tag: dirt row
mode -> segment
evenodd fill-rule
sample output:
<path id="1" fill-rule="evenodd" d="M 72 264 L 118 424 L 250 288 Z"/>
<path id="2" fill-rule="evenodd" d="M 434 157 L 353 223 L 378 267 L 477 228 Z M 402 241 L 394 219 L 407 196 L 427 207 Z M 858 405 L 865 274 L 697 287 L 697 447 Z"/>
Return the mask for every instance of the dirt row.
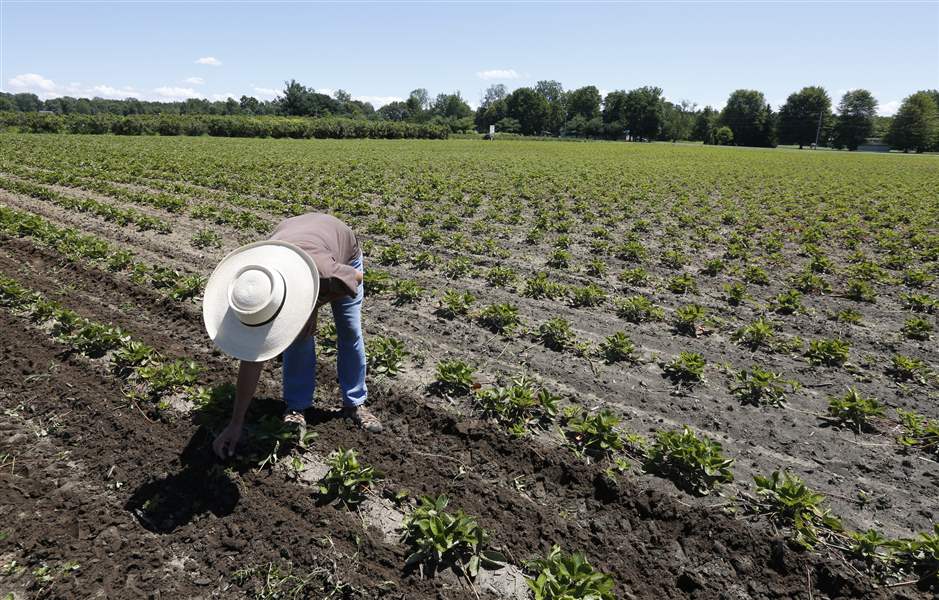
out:
<path id="1" fill-rule="evenodd" d="M 580 337 L 596 342 L 613 331 L 625 330 L 640 349 L 646 365 L 606 365 L 549 350 L 529 338 L 502 339 L 468 321 L 448 322 L 435 318 L 431 302 L 396 307 L 387 297 L 371 297 L 365 305 L 366 330 L 402 338 L 413 357 L 404 378 L 416 392 L 432 380 L 436 358 L 447 354 L 482 366 L 480 377 L 493 381 L 495 372 L 534 373 L 555 391 L 568 394 L 590 406 L 606 406 L 626 416 L 625 428 L 642 433 L 687 424 L 724 444 L 728 454 L 737 459 L 737 480 L 746 488 L 752 475 L 788 467 L 829 498 L 835 512 L 856 529 L 874 528 L 898 537 L 929 529 L 935 521 L 939 490 L 935 464 L 924 457 L 903 455 L 895 441 L 896 433 L 886 421 L 878 434 L 859 435 L 829 427 L 815 415 L 823 413 L 827 398 L 852 385 L 890 405 L 939 417 L 935 403 L 927 400 L 935 391 L 925 387 L 903 394 L 881 373 L 884 363 L 860 379 L 846 370 L 811 367 L 802 358 L 753 352 L 732 343 L 724 330 L 699 339 L 674 335 L 664 323 L 630 325 L 604 309 L 573 309 L 552 301 L 527 299 L 472 279 L 444 283 L 435 275 L 400 267 L 380 267 L 395 276 L 415 279 L 430 290 L 446 285 L 476 294 L 480 304 L 508 301 L 517 304 L 529 324 L 553 315 L 571 319 Z M 141 236 L 93 219 L 20 199 L 21 206 L 90 231 L 166 266 L 183 266 L 207 274 L 222 255 L 245 240 L 226 237 L 222 249 L 180 252 L 177 245 L 157 235 Z M 726 362 L 740 368 L 764 364 L 771 360 L 771 369 L 803 383 L 803 390 L 790 394 L 788 409 L 742 406 L 727 390 L 730 377 L 719 372 L 715 365 Z M 656 357 L 668 359 L 685 349 L 703 352 L 710 364 L 706 384 L 678 393 L 655 363 Z M 815 329 L 811 336 L 848 335 L 856 355 L 878 351 L 878 334 L 867 328 L 851 331 L 822 320 L 823 329 Z M 198 329 L 179 331 L 175 339 L 190 352 L 211 352 Z M 818 324 L 816 317 L 796 316 L 783 321 L 786 334 L 805 334 Z M 715 300 L 696 298 L 722 316 L 734 314 Z M 906 350 L 934 364 L 935 350 Z M 186 240 L 191 233 L 181 221 L 177 237 Z M 736 312 L 757 317 L 754 308 L 742 307 Z M 662 489 L 661 482 L 649 482 L 650 486 Z M 812 298 L 823 305 L 833 300 Z"/>
<path id="2" fill-rule="evenodd" d="M 57 449 L 85 468 L 72 470 L 74 495 L 50 494 L 40 487 L 9 499 L 15 514 L 32 515 L 39 511 L 70 511 L 78 516 L 79 536 L 63 550 L 58 522 L 36 528 L 34 519 L 16 519 L 2 551 L 18 553 L 30 565 L 74 560 L 86 566 L 56 585 L 52 597 L 66 597 L 80 585 L 107 585 L 112 597 L 131 597 L 136 573 L 146 574 L 148 588 L 164 590 L 167 596 L 207 597 L 222 593 L 234 569 L 270 561 L 288 561 L 304 572 L 358 556 L 353 569 L 337 568 L 340 577 L 377 598 L 376 581 L 395 581 L 390 597 L 470 597 L 467 591 L 447 590 L 402 574 L 403 550 L 386 544 L 377 533 L 363 536 L 357 518 L 316 504 L 308 491 L 271 473 L 226 472 L 208 457 L 209 431 L 184 418 L 153 423 L 131 408 L 118 409 L 121 390 L 103 374 L 3 313 L 2 407 L 30 420 L 60 416 L 49 436 Z M 484 422 L 459 419 L 427 405 L 422 399 L 376 385 L 372 403 L 388 425 L 388 434 L 376 437 L 352 430 L 328 409 L 313 410 L 318 450 L 327 451 L 341 445 L 360 449 L 367 461 L 386 473 L 390 485 L 417 493 L 449 493 L 455 505 L 477 515 L 496 540 L 520 560 L 545 551 L 553 540 L 584 549 L 597 566 L 615 575 L 623 598 L 715 597 L 768 598 L 805 598 L 809 584 L 819 597 L 890 597 L 875 591 L 842 563 L 794 552 L 762 523 L 743 523 L 716 510 L 689 508 L 668 495 L 641 489 L 628 480 L 610 488 L 598 469 L 577 463 L 565 449 L 551 450 L 511 440 Z M 151 532 L 132 513 L 154 495 L 167 500 L 169 524 Z M 107 558 L 96 557 L 93 541 L 113 524 L 121 541 Z M 328 363 L 320 371 L 320 389 L 328 396 L 336 391 Z M 46 468 L 43 453 L 26 454 L 37 473 Z M 144 336 L 153 345 L 173 344 L 172 337 Z M 194 328 L 198 324 L 184 320 L 167 328 Z M 15 470 L 8 475 L 15 486 L 25 490 Z M 270 396 L 260 403 L 275 412 L 277 404 Z M 28 485 L 60 485 L 42 477 Z M 209 377 L 226 378 L 211 363 Z M 104 509 L 111 510 L 105 525 L 99 522 Z M 329 551 L 320 551 L 326 538 L 332 539 Z M 189 577 L 180 579 L 179 561 Z"/>

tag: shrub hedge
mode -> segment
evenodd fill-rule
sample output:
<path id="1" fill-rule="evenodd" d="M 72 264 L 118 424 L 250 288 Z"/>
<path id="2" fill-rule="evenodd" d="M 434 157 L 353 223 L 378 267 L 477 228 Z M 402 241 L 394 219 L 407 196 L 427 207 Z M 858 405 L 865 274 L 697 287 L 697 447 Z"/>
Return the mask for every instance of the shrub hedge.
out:
<path id="1" fill-rule="evenodd" d="M 446 139 L 450 131 L 446 126 L 388 121 L 328 117 L 320 118 L 269 116 L 169 115 L 131 115 L 125 116 L 105 114 L 92 115 L 76 114 L 63 115 L 13 112 L 0 112 L 0 130 L 14 130 L 31 133 L 56 133 L 177 136 L 262 137 L 307 139 L 312 138 Z"/>

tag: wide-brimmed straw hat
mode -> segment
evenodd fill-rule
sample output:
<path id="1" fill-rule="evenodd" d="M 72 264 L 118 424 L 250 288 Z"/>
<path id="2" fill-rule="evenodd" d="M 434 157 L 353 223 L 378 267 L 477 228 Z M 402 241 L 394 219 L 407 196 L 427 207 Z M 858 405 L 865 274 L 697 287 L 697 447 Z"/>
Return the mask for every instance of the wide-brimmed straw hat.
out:
<path id="1" fill-rule="evenodd" d="M 318 270 L 311 257 L 298 247 L 287 242 L 271 240 L 253 243 L 234 250 L 219 263 L 206 284 L 203 302 L 203 318 L 208 335 L 221 351 L 238 359 L 255 362 L 266 361 L 280 354 L 294 341 L 310 317 L 318 297 L 320 284 Z"/>

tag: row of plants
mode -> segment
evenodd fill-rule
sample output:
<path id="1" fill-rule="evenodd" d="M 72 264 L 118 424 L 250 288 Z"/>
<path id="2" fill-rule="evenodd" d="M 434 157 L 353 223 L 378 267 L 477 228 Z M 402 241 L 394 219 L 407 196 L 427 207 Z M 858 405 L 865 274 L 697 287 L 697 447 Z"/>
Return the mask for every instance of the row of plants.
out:
<path id="1" fill-rule="evenodd" d="M 401 507 L 410 506 L 401 531 L 401 542 L 409 548 L 404 570 L 417 569 L 421 577 L 434 576 L 441 570 L 450 569 L 472 584 L 481 569 L 496 570 L 508 565 L 508 561 L 503 552 L 493 545 L 490 536 L 474 517 L 461 510 L 448 510 L 450 499 L 444 495 L 434 497 L 422 496 L 415 503 L 409 502 L 407 492 L 398 492 L 392 497 Z M 554 545 L 547 555 L 524 563 L 526 581 L 535 600 L 613 600 L 614 582 L 610 576 L 596 570 L 581 552 L 567 554 Z M 381 480 L 381 475 L 371 467 L 362 463 L 354 450 L 340 448 L 329 455 L 327 462 L 329 469 L 319 483 L 319 492 L 328 502 L 334 502 L 352 510 L 357 509 Z"/>
<path id="2" fill-rule="evenodd" d="M 169 224 L 164 220 L 133 209 L 119 207 L 89 198 L 69 196 L 30 182 L 16 180 L 0 176 L 0 189 L 49 202 L 66 209 L 87 213 L 122 226 L 130 224 L 135 225 L 139 231 L 155 230 L 159 233 L 169 233 L 171 229 Z"/>
<path id="3" fill-rule="evenodd" d="M 114 248 L 107 242 L 95 236 L 80 233 L 75 229 L 56 225 L 44 218 L 34 214 L 0 205 L 0 232 L 17 237 L 25 237 L 52 248 L 70 260 L 85 260 L 102 266 L 111 271 L 127 273 L 135 283 L 151 286 L 176 301 L 193 300 L 201 293 L 205 282 L 205 277 L 200 275 L 160 266 L 150 265 L 135 260 L 135 255 L 127 250 Z"/>
<path id="4" fill-rule="evenodd" d="M 202 369 L 194 361 L 182 359 L 168 359 L 146 344 L 133 338 L 126 332 L 118 327 L 89 320 L 56 302 L 45 299 L 41 294 L 24 287 L 17 281 L 5 276 L 0 276 L 0 306 L 27 317 L 38 326 L 47 328 L 54 339 L 82 355 L 95 359 L 106 359 L 112 371 L 129 384 L 124 393 L 129 400 L 142 401 L 159 409 L 167 407 L 162 399 L 165 395 L 183 392 L 188 395 L 201 393 L 195 384 Z"/>

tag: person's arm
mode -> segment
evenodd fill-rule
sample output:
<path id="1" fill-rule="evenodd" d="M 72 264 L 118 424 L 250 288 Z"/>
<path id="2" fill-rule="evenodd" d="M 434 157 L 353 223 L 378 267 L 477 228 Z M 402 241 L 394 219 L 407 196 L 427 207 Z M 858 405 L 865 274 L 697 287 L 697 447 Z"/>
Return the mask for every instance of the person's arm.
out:
<path id="1" fill-rule="evenodd" d="M 265 363 L 241 361 L 237 379 L 235 399 L 230 422 L 226 428 L 218 435 L 213 443 L 213 449 L 220 458 L 225 458 L 233 456 L 242 433 L 245 416 L 255 393 Z"/>

